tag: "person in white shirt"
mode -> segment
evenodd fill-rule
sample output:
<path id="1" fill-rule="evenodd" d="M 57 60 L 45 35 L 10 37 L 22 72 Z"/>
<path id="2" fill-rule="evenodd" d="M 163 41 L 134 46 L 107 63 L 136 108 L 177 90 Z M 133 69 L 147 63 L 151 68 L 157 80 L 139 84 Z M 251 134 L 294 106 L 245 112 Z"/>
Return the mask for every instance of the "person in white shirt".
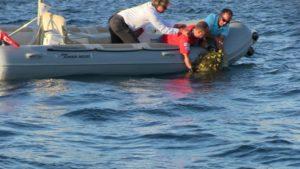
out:
<path id="1" fill-rule="evenodd" d="M 109 20 L 109 29 L 111 36 L 111 43 L 139 43 L 138 36 L 143 33 L 143 29 L 147 24 L 151 23 L 154 27 L 156 29 L 163 34 L 176 34 L 180 31 L 186 31 L 184 30 L 180 30 L 176 28 L 167 26 L 161 19 L 158 15 L 166 11 L 169 4 L 169 0 L 153 0 L 138 6 L 124 10 L 112 16 Z"/>

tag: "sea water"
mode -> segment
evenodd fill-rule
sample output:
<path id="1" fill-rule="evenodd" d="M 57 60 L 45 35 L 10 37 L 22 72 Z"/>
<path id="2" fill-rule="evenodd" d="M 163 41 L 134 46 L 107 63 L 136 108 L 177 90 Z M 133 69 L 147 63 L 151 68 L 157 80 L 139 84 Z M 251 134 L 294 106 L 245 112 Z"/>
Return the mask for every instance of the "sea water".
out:
<path id="1" fill-rule="evenodd" d="M 300 0 L 189 0 L 183 1 L 173 0 L 163 18 L 177 21 L 203 18 L 211 13 L 218 13 L 223 7 L 230 7 L 234 12 L 234 19 L 241 21 L 249 27 L 258 31 L 260 38 L 255 47 L 256 53 L 250 58 L 243 58 L 227 70 L 212 76 L 205 76 L 194 78 L 187 77 L 183 74 L 160 76 L 128 77 L 115 77 L 85 76 L 9 82 L 0 82 L 0 169 L 13 168 L 120 168 L 124 169 L 141 168 L 145 169 L 164 168 L 170 169 L 174 168 L 217 169 L 221 168 L 252 169 L 275 169 L 300 168 L 300 25 Z M 53 12 L 63 15 L 69 24 L 82 25 L 99 25 L 106 26 L 108 18 L 117 11 L 145 2 L 141 0 L 50 0 L 45 1 L 52 6 Z M 0 0 L 0 24 L 20 25 L 35 17 L 37 1 L 31 0 Z"/>

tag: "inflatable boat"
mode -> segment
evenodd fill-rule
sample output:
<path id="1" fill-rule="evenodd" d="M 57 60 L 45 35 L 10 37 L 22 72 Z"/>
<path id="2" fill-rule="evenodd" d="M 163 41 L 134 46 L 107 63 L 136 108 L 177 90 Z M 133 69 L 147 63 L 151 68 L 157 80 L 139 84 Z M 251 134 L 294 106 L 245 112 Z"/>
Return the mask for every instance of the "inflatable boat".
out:
<path id="1" fill-rule="evenodd" d="M 36 26 L 24 26 L 16 33 L 13 31 L 18 30 L 18 26 L 0 26 L 3 31 L 10 33 L 15 40 L 21 45 L 18 49 L 11 46 L 0 46 L 0 80 L 25 79 L 50 78 L 74 75 L 141 75 L 152 75 L 178 73 L 186 71 L 182 58 L 177 47 L 157 42 L 160 35 L 152 31 L 146 31 L 140 38 L 142 43 L 134 44 L 110 44 L 110 35 L 107 29 L 97 26 L 83 27 L 67 26 L 63 17 L 58 15 L 53 14 L 45 10 L 47 6 L 40 0 L 38 15 L 30 24 L 36 21 Z M 225 47 L 225 56 L 226 64 L 231 65 L 249 52 L 257 38 L 257 33 L 251 30 L 241 22 L 236 21 L 232 21 L 230 25 L 230 32 L 224 43 Z M 190 56 L 192 61 L 196 60 L 200 56 L 206 53 L 206 50 L 199 47 L 192 47 Z M 189 23 L 194 23 L 198 21 L 189 21 Z"/>

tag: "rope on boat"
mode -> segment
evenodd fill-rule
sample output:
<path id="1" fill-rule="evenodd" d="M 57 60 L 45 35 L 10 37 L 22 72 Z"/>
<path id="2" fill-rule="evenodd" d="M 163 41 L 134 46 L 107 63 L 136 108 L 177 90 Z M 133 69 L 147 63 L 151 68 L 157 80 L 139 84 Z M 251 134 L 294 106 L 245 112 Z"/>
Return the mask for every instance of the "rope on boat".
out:
<path id="1" fill-rule="evenodd" d="M 13 32 L 8 35 L 11 36 L 12 36 L 20 31 L 25 28 L 29 26 L 29 25 L 37 20 L 37 17 L 33 19 L 22 26 Z"/>

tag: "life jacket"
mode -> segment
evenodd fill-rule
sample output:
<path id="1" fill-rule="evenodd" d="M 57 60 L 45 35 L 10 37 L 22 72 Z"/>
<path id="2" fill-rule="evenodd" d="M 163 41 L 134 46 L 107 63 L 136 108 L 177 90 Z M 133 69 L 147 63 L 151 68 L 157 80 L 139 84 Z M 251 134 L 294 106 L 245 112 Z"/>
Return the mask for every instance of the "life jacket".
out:
<path id="1" fill-rule="evenodd" d="M 0 41 L 3 41 L 8 44 L 16 48 L 19 48 L 20 46 L 18 42 L 17 42 L 8 35 L 7 33 L 3 32 L 0 31 Z"/>

